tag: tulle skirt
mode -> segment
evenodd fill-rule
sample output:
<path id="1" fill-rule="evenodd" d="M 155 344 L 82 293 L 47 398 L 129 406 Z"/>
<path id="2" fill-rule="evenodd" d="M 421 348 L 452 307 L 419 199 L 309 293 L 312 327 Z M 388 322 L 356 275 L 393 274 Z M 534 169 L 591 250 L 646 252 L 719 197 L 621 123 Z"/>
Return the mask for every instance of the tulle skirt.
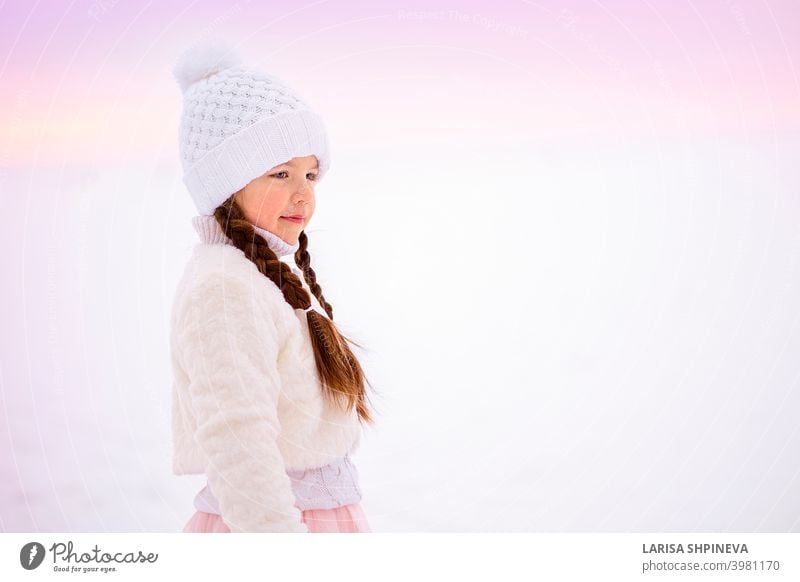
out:
<path id="1" fill-rule="evenodd" d="M 359 502 L 330 509 L 318 509 L 302 510 L 302 520 L 307 526 L 310 533 L 362 533 L 371 531 L 365 514 Z M 183 529 L 183 533 L 231 533 L 220 515 L 197 510 Z"/>

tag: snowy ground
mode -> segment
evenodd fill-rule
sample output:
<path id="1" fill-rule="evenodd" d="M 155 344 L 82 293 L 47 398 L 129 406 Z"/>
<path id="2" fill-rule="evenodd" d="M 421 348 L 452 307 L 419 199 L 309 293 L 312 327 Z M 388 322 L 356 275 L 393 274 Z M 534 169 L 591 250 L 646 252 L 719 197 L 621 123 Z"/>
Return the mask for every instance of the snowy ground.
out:
<path id="1" fill-rule="evenodd" d="M 374 531 L 800 531 L 800 390 L 800 267 L 800 175 L 789 159 L 799 140 L 769 134 L 736 141 L 722 137 L 692 142 L 565 143 L 459 149 L 342 151 L 318 194 L 317 212 L 309 230 L 314 268 L 344 331 L 369 349 L 361 353 L 369 379 L 380 391 L 377 428 L 368 430 L 356 455 L 367 512 Z M 195 239 L 189 221 L 193 211 L 174 164 L 144 168 L 24 168 L 4 180 L 4 288 L 0 392 L 0 531 L 179 531 L 192 512 L 191 501 L 203 478 L 170 475 L 168 322 L 172 290 Z"/>

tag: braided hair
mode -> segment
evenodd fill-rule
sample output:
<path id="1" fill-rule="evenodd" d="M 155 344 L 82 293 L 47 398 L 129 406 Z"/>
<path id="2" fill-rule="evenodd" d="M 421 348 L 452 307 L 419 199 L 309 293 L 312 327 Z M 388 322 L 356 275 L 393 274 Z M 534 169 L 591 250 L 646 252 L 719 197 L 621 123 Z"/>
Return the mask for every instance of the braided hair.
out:
<path id="1" fill-rule="evenodd" d="M 299 236 L 299 247 L 294 256 L 296 264 L 302 271 L 307 284 L 327 313 L 328 318 L 313 309 L 306 311 L 308 326 L 316 364 L 323 387 L 324 395 L 347 410 L 356 409 L 360 422 L 375 424 L 366 403 L 367 397 L 364 383 L 371 385 L 366 379 L 361 365 L 349 348 L 347 342 L 362 347 L 340 333 L 334 324 L 332 307 L 325 299 L 311 264 L 307 236 L 303 230 Z M 274 282 L 281 291 L 287 303 L 295 309 L 308 309 L 311 305 L 310 295 L 289 265 L 279 259 L 263 237 L 255 231 L 232 195 L 214 211 L 214 216 L 225 234 L 256 266 L 260 272 Z"/>

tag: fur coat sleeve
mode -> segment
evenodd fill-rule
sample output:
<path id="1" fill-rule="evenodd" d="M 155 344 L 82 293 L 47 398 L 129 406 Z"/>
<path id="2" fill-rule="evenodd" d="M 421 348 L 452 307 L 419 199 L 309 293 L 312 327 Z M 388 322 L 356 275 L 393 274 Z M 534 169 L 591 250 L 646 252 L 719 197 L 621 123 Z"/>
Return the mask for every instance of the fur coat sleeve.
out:
<path id="1" fill-rule="evenodd" d="M 281 429 L 277 413 L 277 404 L 281 389 L 277 363 L 280 349 L 278 319 L 252 300 L 252 291 L 245 281 L 213 273 L 193 288 L 180 318 L 183 323 L 176 338 L 180 361 L 189 379 L 189 405 L 197 420 L 196 441 L 206 460 L 205 472 L 219 502 L 221 515 L 232 532 L 308 532 L 307 526 L 302 522 L 300 510 L 295 506 L 291 483 L 276 441 Z"/>

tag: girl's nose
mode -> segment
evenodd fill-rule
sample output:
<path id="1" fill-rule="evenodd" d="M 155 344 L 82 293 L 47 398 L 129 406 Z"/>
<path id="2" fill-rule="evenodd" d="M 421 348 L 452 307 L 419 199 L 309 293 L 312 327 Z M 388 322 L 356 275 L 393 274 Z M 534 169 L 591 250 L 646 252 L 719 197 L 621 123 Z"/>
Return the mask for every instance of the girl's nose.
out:
<path id="1" fill-rule="evenodd" d="M 311 184 L 307 181 L 302 185 L 300 186 L 297 192 L 297 200 L 302 201 L 307 203 L 309 198 L 313 195 L 313 190 Z"/>

